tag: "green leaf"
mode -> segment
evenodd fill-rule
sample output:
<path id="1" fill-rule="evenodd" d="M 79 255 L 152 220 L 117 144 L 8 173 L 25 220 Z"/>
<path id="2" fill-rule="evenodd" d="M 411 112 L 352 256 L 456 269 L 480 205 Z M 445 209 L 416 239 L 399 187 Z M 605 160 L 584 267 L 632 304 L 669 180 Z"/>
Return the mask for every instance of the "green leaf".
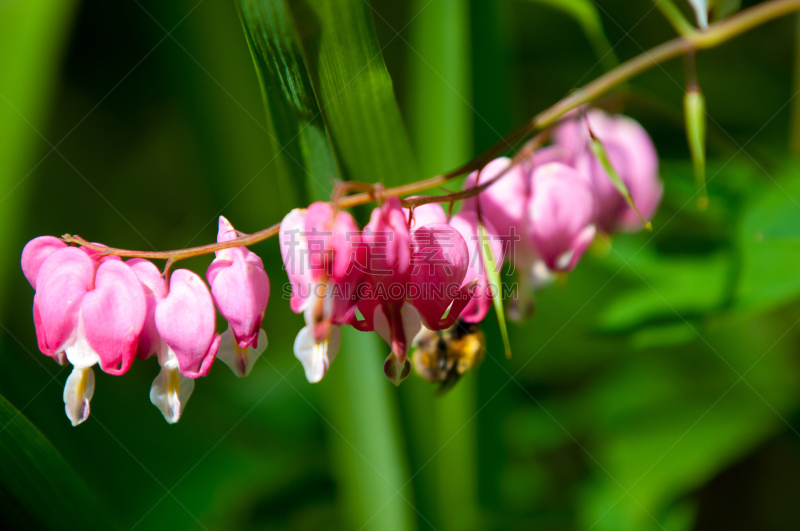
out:
<path id="1" fill-rule="evenodd" d="M 501 287 L 501 280 L 499 272 L 499 267 L 491 250 L 485 227 L 481 224 L 478 228 L 478 233 L 484 268 L 486 272 L 488 281 L 491 288 L 493 297 L 493 303 L 497 316 L 503 342 L 505 354 L 506 358 L 511 358 L 511 350 L 502 298 L 500 291 Z"/>
<path id="2" fill-rule="evenodd" d="M 646 259 L 639 258 L 628 266 L 635 271 L 631 276 L 637 288 L 621 293 L 601 312 L 600 327 L 607 331 L 620 331 L 631 330 L 644 324 L 667 320 L 682 322 L 676 313 L 689 318 L 709 313 L 721 307 L 725 298 L 727 273 L 729 266 L 727 253 L 700 258 L 652 256 Z"/>
<path id="3" fill-rule="evenodd" d="M 776 176 L 776 185 L 767 187 L 762 194 L 754 199 L 739 227 L 737 239 L 741 255 L 741 270 L 736 291 L 736 308 L 747 311 L 762 311 L 787 303 L 800 296 L 800 277 L 797 273 L 797 264 L 800 259 L 800 184 L 800 168 L 792 164 L 786 173 Z"/>
<path id="4" fill-rule="evenodd" d="M 783 325 L 771 326 L 766 318 L 763 322 L 728 322 L 714 330 L 695 328 L 707 342 L 698 339 L 693 345 L 636 353 L 598 378 L 594 389 L 573 403 L 573 417 L 590 419 L 592 434 L 587 439 L 598 441 L 589 451 L 604 468 L 595 470 L 582 495 L 580 526 L 602 530 L 661 529 L 649 515 L 660 520 L 691 493 L 758 446 L 767 438 L 786 428 L 782 420 L 795 406 L 798 394 L 791 342 L 777 342 L 786 329 Z"/>
<path id="5" fill-rule="evenodd" d="M 580 26 L 605 70 L 609 70 L 620 64 L 604 32 L 601 18 L 595 3 L 590 0 L 532 0 L 535 2 L 553 7 L 562 11 L 573 18 Z"/>
<path id="6" fill-rule="evenodd" d="M 412 12 L 419 13 L 411 29 L 411 52 L 409 56 L 410 113 L 413 142 L 423 175 L 435 175 L 455 168 L 469 160 L 472 152 L 472 128 L 471 87 L 469 73 L 469 4 L 459 0 L 447 0 L 430 3 L 426 0 L 415 0 Z"/>
<path id="7" fill-rule="evenodd" d="M 418 176 L 410 143 L 406 134 L 395 98 L 392 81 L 385 66 L 381 49 L 375 36 L 369 3 L 362 0 L 309 0 L 291 2 L 294 17 L 303 46 L 307 64 L 321 111 L 344 179 L 368 182 L 381 182 L 388 187 L 416 180 Z"/>
<path id="8" fill-rule="evenodd" d="M 4 398 L 0 395 L 0 506 L 4 506 L 3 515 L 4 521 L 18 519 L 27 526 L 36 528 L 35 520 L 48 529 L 106 529 L 113 528 L 101 506 L 52 445 L 31 422 Z"/>

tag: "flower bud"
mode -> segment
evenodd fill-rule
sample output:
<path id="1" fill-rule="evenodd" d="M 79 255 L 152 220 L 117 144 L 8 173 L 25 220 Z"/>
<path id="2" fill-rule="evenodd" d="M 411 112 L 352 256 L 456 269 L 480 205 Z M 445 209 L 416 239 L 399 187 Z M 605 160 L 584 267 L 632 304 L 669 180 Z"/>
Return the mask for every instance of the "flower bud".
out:
<path id="1" fill-rule="evenodd" d="M 684 105 L 686 132 L 692 160 L 696 185 L 700 194 L 698 205 L 701 210 L 705 210 L 708 205 L 708 197 L 706 187 L 706 120 L 705 99 L 698 87 L 687 91 L 684 97 Z"/>

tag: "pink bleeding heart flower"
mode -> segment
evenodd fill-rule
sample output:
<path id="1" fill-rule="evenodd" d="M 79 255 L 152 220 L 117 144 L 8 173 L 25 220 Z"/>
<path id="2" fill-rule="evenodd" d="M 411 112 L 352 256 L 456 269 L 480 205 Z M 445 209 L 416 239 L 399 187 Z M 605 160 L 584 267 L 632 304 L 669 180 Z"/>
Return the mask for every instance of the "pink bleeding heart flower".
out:
<path id="1" fill-rule="evenodd" d="M 37 292 L 34 298 L 34 317 L 40 348 L 44 353 L 63 361 L 64 356 L 74 366 L 64 388 L 65 410 L 73 425 L 79 424 L 88 418 L 94 387 L 93 365 L 99 363 L 104 372 L 115 375 L 126 373 L 133 361 L 147 312 L 144 294 L 137 277 L 127 265 L 118 260 L 108 260 L 98 264 L 78 248 L 66 247 L 53 252 L 42 262 L 36 277 Z"/>
<path id="2" fill-rule="evenodd" d="M 136 275 L 142 286 L 145 296 L 147 310 L 145 322 L 138 342 L 136 356 L 142 360 L 154 355 L 158 356 L 167 348 L 158 333 L 155 323 L 155 313 L 158 302 L 164 299 L 168 293 L 167 284 L 159 269 L 150 261 L 140 258 L 133 258 L 125 262 Z"/>
<path id="3" fill-rule="evenodd" d="M 80 306 L 84 295 L 93 288 L 95 268 L 91 259 L 77 248 L 66 247 L 52 253 L 41 263 L 35 278 L 37 288 L 33 304 L 34 320 L 39 348 L 45 354 L 63 363 L 64 349 L 75 342 L 80 314 Z"/>
<path id="4" fill-rule="evenodd" d="M 56 251 L 65 248 L 66 244 L 58 238 L 51 236 L 40 236 L 28 242 L 24 247 L 21 258 L 21 267 L 26 278 L 34 289 L 36 289 L 36 279 L 42 264 L 46 258 Z"/>
<path id="5" fill-rule="evenodd" d="M 142 359 L 155 355 L 162 368 L 151 386 L 150 397 L 152 403 L 156 405 L 170 424 L 177 422 L 194 388 L 194 381 L 182 375 L 177 368 L 177 358 L 159 334 L 156 325 L 156 307 L 168 294 L 167 284 L 160 271 L 152 262 L 139 258 L 134 258 L 126 262 L 137 277 L 142 285 L 147 303 L 147 316 L 140 336 L 136 355 Z"/>
<path id="6" fill-rule="evenodd" d="M 466 286 L 473 278 L 478 280 L 474 295 L 463 310 L 460 316 L 463 321 L 470 323 L 478 323 L 484 319 L 492 303 L 493 294 L 484 265 L 483 251 L 478 233 L 479 222 L 477 213 L 470 211 L 462 211 L 451 218 L 449 222 L 450 226 L 457 230 L 467 243 L 469 256 L 468 260 L 468 270 L 461 286 Z M 483 223 L 491 252 L 498 269 L 502 262 L 502 240 L 489 221 L 484 219 Z M 497 285 L 494 289 L 501 289 Z"/>
<path id="7" fill-rule="evenodd" d="M 586 177 L 567 165 L 555 162 L 537 167 L 533 175 L 533 190 L 529 213 L 531 243 L 549 270 L 556 271 L 569 271 L 573 269 L 593 239 L 596 231 L 594 224 L 595 202 L 592 186 Z"/>
<path id="8" fill-rule="evenodd" d="M 104 372 L 115 375 L 125 374 L 133 362 L 137 348 L 138 339 L 145 322 L 147 311 L 147 303 L 143 289 L 135 273 L 122 260 L 108 260 L 99 264 L 94 281 L 94 289 L 86 293 L 82 301 L 78 335 L 78 345 L 81 341 L 81 323 L 85 335 L 87 346 L 98 355 L 100 365 Z M 68 348 L 66 357 L 70 358 L 70 352 Z"/>
<path id="9" fill-rule="evenodd" d="M 582 117 L 562 123 L 554 132 L 555 143 L 565 152 L 568 163 L 590 178 L 594 186 L 597 202 L 596 225 L 609 233 L 619 228 L 630 232 L 643 228 L 641 221 L 616 188 L 591 149 L 591 139 L 587 121 L 592 132 L 603 144 L 612 165 L 629 190 L 635 204 L 644 218 L 650 220 L 658 208 L 663 192 L 663 185 L 658 176 L 658 157 L 652 141 L 642 126 L 631 118 L 621 115 L 609 115 L 598 109 L 591 109 Z"/>
<path id="10" fill-rule="evenodd" d="M 517 270 L 528 271 L 535 259 L 535 252 L 530 246 L 527 230 L 529 204 L 531 191 L 530 178 L 531 164 L 527 162 L 508 169 L 512 162 L 508 157 L 502 157 L 493 160 L 478 172 L 471 173 L 464 182 L 464 190 L 468 189 L 491 180 L 504 171 L 507 171 L 502 177 L 476 196 L 464 200 L 462 211 L 478 212 L 479 204 L 481 217 L 491 223 L 502 239 L 505 258 L 513 262 Z"/>
<path id="11" fill-rule="evenodd" d="M 358 301 L 358 309 L 364 320 L 351 319 L 351 325 L 362 331 L 376 331 L 390 344 L 392 352 L 384 364 L 384 371 L 397 385 L 409 373 L 410 363 L 407 359 L 407 354 L 412 342 L 422 325 L 419 313 L 406 299 L 406 289 L 410 282 L 411 236 L 408 229 L 407 217 L 396 197 L 391 197 L 381 206 L 373 210 L 370 220 L 362 233 L 362 237 L 367 249 L 367 272 L 365 282 L 364 296 Z"/>
<path id="12" fill-rule="evenodd" d="M 448 328 L 453 325 L 471 299 L 479 277 L 466 279 L 466 275 L 469 268 L 469 253 L 467 243 L 458 230 L 447 224 L 436 223 L 420 227 L 413 232 L 411 244 L 412 249 L 410 286 L 421 286 L 422 297 L 409 298 L 419 312 L 423 323 L 429 330 L 440 330 Z"/>
<path id="13" fill-rule="evenodd" d="M 415 207 L 412 214 L 411 210 L 407 208 L 403 208 L 403 212 L 407 219 L 410 219 L 410 223 L 408 224 L 409 230 L 413 232 L 416 228 L 435 223 L 447 224 L 447 215 L 440 203 L 429 203 Z"/>
<path id="14" fill-rule="evenodd" d="M 280 245 L 285 268 L 292 284 L 291 307 L 295 313 L 303 313 L 306 325 L 297 335 L 294 345 L 295 355 L 303 365 L 308 381 L 312 383 L 320 382 L 338 353 L 340 342 L 339 326 L 354 320 L 358 286 L 365 268 L 365 250 L 356 222 L 349 213 L 335 210 L 329 203 L 315 202 L 305 209 L 295 209 L 283 219 L 280 230 Z"/>
<path id="15" fill-rule="evenodd" d="M 397 198 L 391 198 L 382 207 L 374 209 L 370 222 L 362 234 L 369 252 L 367 283 L 370 296 L 359 302 L 359 310 L 365 319 L 351 322 L 359 330 L 374 330 L 391 346 L 392 352 L 384 363 L 384 373 L 397 385 L 409 374 L 410 365 L 407 355 L 413 339 L 424 326 L 434 331 L 450 327 L 470 300 L 476 281 L 462 288 L 462 283 L 468 269 L 468 252 L 466 243 L 458 231 L 443 223 L 432 223 L 418 227 L 410 234 L 406 215 Z M 447 219 L 440 206 L 426 205 L 430 219 Z"/>
<path id="16" fill-rule="evenodd" d="M 256 360 L 267 346 L 267 337 L 261 326 L 269 297 L 270 286 L 261 258 L 242 246 L 220 250 L 215 253 L 216 257 L 207 270 L 206 277 L 211 288 L 213 299 L 224 318 L 228 321 L 229 327 L 222 335 L 217 357 L 229 366 L 236 376 L 243 377 L 249 373 Z M 238 234 L 227 219 L 220 215 L 217 242 L 229 241 L 237 238 Z"/>
<path id="17" fill-rule="evenodd" d="M 502 252 L 497 258 L 498 265 L 504 261 L 510 262 L 519 274 L 518 288 L 509 306 L 509 318 L 519 321 L 533 314 L 534 305 L 531 295 L 534 289 L 547 284 L 553 276 L 541 264 L 541 260 L 531 242 L 529 213 L 532 189 L 532 174 L 534 169 L 551 162 L 565 162 L 570 154 L 560 146 L 549 146 L 538 150 L 532 156 L 510 169 L 511 159 L 504 157 L 493 160 L 479 172 L 472 172 L 465 181 L 464 190 L 470 189 L 478 184 L 485 184 L 505 171 L 501 177 L 477 196 L 465 200 L 462 212 L 479 212 L 482 219 L 494 228 L 495 234 L 501 238 Z"/>
<path id="18" fill-rule="evenodd" d="M 645 220 L 652 219 L 660 203 L 663 193 L 663 182 L 659 179 L 658 170 L 658 156 L 652 140 L 642 126 L 636 121 L 626 116 L 618 115 L 615 130 L 619 143 L 623 144 L 628 148 L 629 160 L 626 184 L 630 192 L 634 203 Z M 640 230 L 643 226 L 641 221 L 632 208 L 627 203 L 619 219 L 619 226 L 622 230 L 629 231 Z"/>
<path id="19" fill-rule="evenodd" d="M 151 402 L 159 408 L 169 423 L 177 422 L 194 386 L 194 379 L 207 374 L 214 360 L 220 344 L 220 336 L 215 333 L 216 314 L 212 298 L 208 288 L 199 276 L 188 270 L 180 269 L 173 272 L 169 284 L 169 294 L 158 302 L 155 313 L 155 324 L 159 335 L 167 348 L 158 357 L 162 368 L 152 385 L 150 395 Z"/>

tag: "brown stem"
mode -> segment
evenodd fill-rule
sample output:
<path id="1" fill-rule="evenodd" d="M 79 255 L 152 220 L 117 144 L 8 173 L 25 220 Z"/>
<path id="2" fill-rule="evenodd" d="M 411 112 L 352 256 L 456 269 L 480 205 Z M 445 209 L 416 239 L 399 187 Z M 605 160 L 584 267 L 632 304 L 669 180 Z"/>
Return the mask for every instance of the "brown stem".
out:
<path id="1" fill-rule="evenodd" d="M 430 195 L 401 200 L 401 205 L 411 210 L 422 205 L 432 203 L 451 203 L 471 197 L 476 196 L 505 175 L 508 171 L 528 157 L 532 159 L 535 151 L 541 146 L 548 131 L 546 131 L 536 136 L 523 147 L 515 156 L 512 160 L 511 164 L 500 173 L 484 183 L 476 185 L 464 190 L 443 195 L 434 196 Z"/>
<path id="2" fill-rule="evenodd" d="M 597 98 L 618 85 L 659 64 L 694 50 L 711 48 L 769 21 L 800 9 L 800 0 L 769 0 L 709 26 L 706 30 L 698 30 L 666 42 L 627 61 L 581 88 L 537 115 L 470 162 L 447 173 L 409 184 L 383 190 L 379 193 L 362 193 L 341 198 L 338 203 L 340 208 L 348 208 L 386 197 L 411 195 L 440 185 L 456 177 L 481 168 L 494 158 L 522 139 L 537 131 L 542 131 L 553 124 L 566 113 Z M 65 242 L 79 244 L 98 251 L 120 256 L 179 260 L 237 246 L 249 246 L 274 236 L 279 232 L 280 223 L 234 240 L 178 250 L 157 252 L 118 249 L 88 242 L 82 238 L 66 234 L 62 238 Z M 445 197 L 451 202 L 454 195 L 469 193 L 482 185 L 469 190 L 438 197 Z"/>

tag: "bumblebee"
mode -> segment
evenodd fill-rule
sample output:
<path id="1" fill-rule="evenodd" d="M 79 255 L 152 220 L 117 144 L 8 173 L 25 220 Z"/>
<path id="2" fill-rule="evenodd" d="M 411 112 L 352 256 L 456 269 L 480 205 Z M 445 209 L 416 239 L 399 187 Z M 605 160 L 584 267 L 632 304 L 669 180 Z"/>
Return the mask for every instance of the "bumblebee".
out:
<path id="1" fill-rule="evenodd" d="M 413 355 L 413 364 L 417 373 L 427 380 L 440 384 L 437 392 L 442 393 L 453 387 L 464 373 L 480 364 L 483 360 L 485 348 L 485 336 L 476 323 L 466 323 L 459 318 L 451 328 L 441 331 L 433 331 L 425 329 L 416 336 L 414 343 L 416 349 Z"/>

